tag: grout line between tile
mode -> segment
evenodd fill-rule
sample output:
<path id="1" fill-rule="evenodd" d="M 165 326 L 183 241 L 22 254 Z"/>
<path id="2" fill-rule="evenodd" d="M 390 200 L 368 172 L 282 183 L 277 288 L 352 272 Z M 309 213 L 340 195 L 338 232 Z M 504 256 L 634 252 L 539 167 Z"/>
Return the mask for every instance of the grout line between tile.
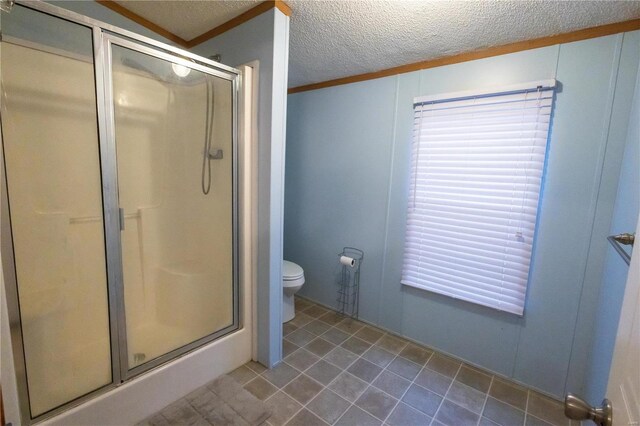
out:
<path id="1" fill-rule="evenodd" d="M 397 401 L 393 408 L 385 418 L 382 422 L 384 424 L 388 419 L 398 405 L 401 401 L 401 400 L 409 389 L 415 382 L 415 380 L 424 369 L 428 367 L 425 367 L 437 351 L 432 350 L 428 348 L 423 345 L 418 344 L 416 345 L 422 349 L 429 350 L 431 353 L 426 361 L 425 361 L 416 375 L 413 379 L 409 381 L 409 385 L 400 398 L 396 398 L 395 396 L 391 395 L 375 386 L 373 384 L 382 373 L 382 372 L 387 371 L 392 374 L 398 375 L 390 370 L 387 370 L 387 366 L 391 364 L 395 359 L 400 358 L 407 360 L 407 359 L 399 355 L 409 344 L 417 344 L 408 340 L 403 337 L 393 334 L 385 330 L 379 329 L 383 334 L 373 343 L 371 345 L 366 351 L 361 354 L 353 354 L 357 355 L 357 358 L 345 368 L 344 367 L 343 371 L 349 373 L 347 374 L 352 374 L 346 370 L 361 358 L 365 360 L 363 356 L 370 348 L 375 346 L 382 338 L 386 336 L 390 336 L 401 340 L 402 341 L 407 342 L 403 346 L 398 352 L 397 354 L 391 354 L 395 356 L 378 374 L 368 385 L 364 392 L 370 387 L 373 386 L 374 388 L 395 399 L 397 399 Z M 347 333 L 347 332 L 337 327 L 341 323 L 350 318 L 346 318 L 341 321 L 333 325 L 327 330 L 323 334 L 327 333 L 333 328 L 343 332 L 349 336 L 345 341 L 352 337 L 359 338 L 355 334 L 363 328 L 358 329 L 351 333 Z M 335 421 L 337 422 L 341 419 L 348 410 L 354 405 L 359 408 L 355 403 L 359 398 L 362 394 L 353 402 L 348 401 L 350 404 L 346 411 Z M 338 378 L 336 377 L 325 387 L 327 388 Z M 301 311 L 303 313 L 307 310 L 314 306 L 313 305 L 306 308 Z M 430 390 L 429 391 L 434 393 L 440 396 L 444 399 L 445 395 L 440 395 Z M 335 345 L 341 347 L 342 349 L 349 350 L 341 346 L 344 341 L 339 345 Z M 378 419 L 378 418 L 365 410 L 363 410 L 374 417 L 374 418 Z M 461 361 L 458 372 L 461 368 L 463 364 Z M 374 326 L 369 324 L 363 323 L 375 328 L 378 328 Z M 406 380 L 408 380 L 407 378 L 397 375 Z M 325 360 L 327 363 L 334 365 L 333 364 Z M 299 350 L 298 348 L 296 351 L 292 352 L 292 354 Z M 337 364 L 336 367 L 341 368 Z M 436 411 L 433 418 L 435 418 Z M 316 397 L 311 400 L 310 403 Z M 292 418 L 295 417 L 296 413 Z M 365 343 L 370 343 L 369 341 Z M 409 360 L 407 361 L 414 362 Z M 316 364 L 314 363 L 312 366 Z M 305 405 L 303 408 L 307 406 Z M 304 347 L 299 348 L 305 348 Z M 456 375 L 457 376 L 458 371 Z M 452 381 L 453 384 L 453 378 Z"/>
<path id="2" fill-rule="evenodd" d="M 331 391 L 333 392 L 329 387 L 343 372 L 347 372 L 348 374 L 352 374 L 347 371 L 347 369 L 360 359 L 363 356 L 353 353 L 358 356 L 348 365 L 343 369 L 340 367 L 324 359 L 324 355 L 323 357 L 319 357 L 320 359 L 306 369 L 300 372 L 304 375 L 304 371 L 306 371 L 321 360 L 323 360 L 331 365 L 335 366 L 341 370 L 340 374 L 339 374 L 326 385 L 326 386 L 312 378 L 312 377 L 306 375 L 306 376 L 320 384 L 323 387 L 321 391 L 307 402 L 306 404 L 303 404 L 301 408 L 288 419 L 285 423 L 285 425 L 289 423 L 292 419 L 304 409 L 306 408 L 308 404 L 315 400 L 322 391 L 326 389 Z M 330 325 L 330 328 L 320 335 L 316 335 L 315 333 L 310 333 L 317 337 L 320 337 L 333 328 L 335 328 L 343 332 L 349 336 L 345 341 L 349 338 L 355 336 L 355 332 L 356 334 L 360 329 L 357 330 L 352 333 L 349 333 L 336 327 L 339 324 L 343 322 L 349 318 L 344 318 L 344 319 L 340 321 L 333 325 Z M 349 405 L 345 411 L 334 423 L 338 422 L 350 408 L 354 405 L 356 405 L 354 403 L 343 398 L 344 399 L 349 403 Z M 295 378 L 289 382 L 279 389 L 280 390 L 286 395 L 293 399 L 297 402 L 300 403 L 294 397 L 290 395 L 285 391 L 284 392 L 284 387 L 288 385 L 291 381 L 295 380 Z M 293 354 L 304 347 L 305 346 L 301 346 L 289 355 Z M 301 311 L 303 313 L 307 310 L 314 306 L 313 305 L 311 306 L 306 308 Z M 335 345 L 336 347 L 340 347 L 343 349 L 348 351 L 349 350 L 339 345 Z M 325 423 L 329 424 L 328 423 L 312 412 L 317 417 Z M 383 334 L 376 342 L 380 340 L 386 333 L 383 333 Z M 375 346 L 374 342 L 371 346 Z M 335 346 L 332 350 L 332 352 L 335 348 Z M 342 398 L 342 396 L 338 395 L 339 396 Z M 291 365 L 289 364 L 287 363 L 287 365 Z M 297 378 L 299 375 L 295 377 Z M 316 319 L 317 321 L 317 318 L 313 318 Z M 283 362 L 285 362 L 284 359 Z M 327 355 L 326 353 L 325 356 Z"/>
<path id="3" fill-rule="evenodd" d="M 340 374 L 339 374 L 335 377 L 326 385 L 324 385 L 311 377 L 307 375 L 307 377 L 308 377 L 313 380 L 320 384 L 323 387 L 321 391 L 305 404 L 303 405 L 301 409 L 296 412 L 290 419 L 288 419 L 286 425 L 293 418 L 301 411 L 306 408 L 308 404 L 315 400 L 322 391 L 326 389 L 332 392 L 334 392 L 328 387 L 344 372 L 345 372 L 349 374 L 352 374 L 346 370 L 361 358 L 361 355 L 355 354 L 356 353 L 353 354 L 358 355 L 358 357 L 353 361 L 345 368 L 343 369 L 336 365 L 331 363 L 331 362 L 324 360 L 324 357 L 320 357 L 320 359 L 303 371 L 306 371 L 322 360 L 323 360 L 329 364 L 334 366 L 340 369 L 341 370 Z M 352 402 L 347 400 L 340 395 L 336 394 L 339 396 L 343 399 L 349 403 L 349 405 L 345 411 L 334 423 L 338 422 L 343 415 L 352 407 L 350 406 L 356 405 Z M 294 397 L 290 395 L 285 391 L 284 390 L 284 386 L 279 390 L 281 390 L 288 396 L 292 398 L 297 401 Z M 312 412 L 315 415 L 319 418 L 324 422 L 328 424 L 328 423 Z M 349 336 L 354 336 L 355 333 L 351 333 L 353 334 L 349 334 Z M 343 349 L 348 351 L 349 350 L 345 348 L 341 348 Z M 337 348 L 340 345 L 336 345 Z M 336 326 L 332 326 L 332 328 L 334 327 Z"/>
<path id="4" fill-rule="evenodd" d="M 375 386 L 373 384 L 386 369 L 386 367 L 383 367 L 379 373 L 371 381 L 360 396 L 362 396 L 370 387 L 374 387 L 375 389 L 379 390 L 395 399 L 392 395 L 388 394 Z M 374 415 L 363 409 L 363 411 L 364 411 L 373 416 L 374 418 L 379 419 L 379 418 Z M 392 362 L 398 357 L 399 357 L 399 354 L 394 357 L 394 358 L 388 365 Z M 388 414 L 385 418 L 381 420 L 383 424 L 388 416 Z M 380 340 L 383 337 L 381 336 L 376 342 Z M 365 359 L 360 356 L 363 360 L 371 362 Z M 355 400 L 358 401 L 359 397 Z M 376 344 L 374 342 L 374 344 L 372 346 Z M 354 404 L 355 406 L 355 402 L 354 400 Z M 376 365 L 378 364 L 373 364 Z"/>
<path id="5" fill-rule="evenodd" d="M 282 391 L 284 394 L 292 399 L 302 406 L 299 410 L 294 413 L 290 418 L 286 420 L 285 425 L 289 423 L 291 419 L 292 419 L 299 413 L 323 391 L 326 386 L 316 380 L 312 377 L 307 375 L 302 371 L 298 369 L 283 361 L 284 363 L 300 372 L 301 373 L 295 376 L 295 377 L 278 389 L 278 391 Z M 287 393 L 284 389 L 287 386 L 303 374 L 308 378 L 321 385 L 323 388 L 319 393 L 312 398 L 305 404 L 300 403 L 295 397 Z M 312 411 L 312 414 L 319 418 L 322 421 L 327 424 L 329 424 L 314 413 Z M 269 396 L 265 401 L 271 398 L 273 395 Z M 314 366 L 317 362 L 311 365 Z M 307 369 L 312 367 L 310 365 Z M 330 383 L 334 382 L 332 380 Z M 275 391 L 274 396 L 276 392 Z"/>
<path id="6" fill-rule="evenodd" d="M 389 371 L 390 374 L 396 374 L 391 371 L 387 370 L 387 366 L 389 366 L 395 359 L 399 357 L 402 350 L 396 354 L 391 353 L 394 357 L 385 367 L 381 367 L 380 371 L 372 381 L 371 379 L 371 383 L 367 383 L 367 386 L 363 392 L 352 402 L 345 399 L 349 403 L 349 407 L 345 411 L 336 421 L 336 424 L 343 417 L 350 408 L 354 405 L 359 408 L 355 403 L 369 388 L 373 386 L 377 390 L 378 390 L 392 398 L 396 399 L 396 397 L 392 395 L 373 385 L 373 384 L 384 371 Z M 382 338 L 390 334 L 385 331 L 382 331 L 382 334 L 374 343 L 366 342 L 371 344 L 367 350 L 363 352 L 363 353 L 359 355 L 354 352 L 352 352 L 345 348 L 339 345 L 342 349 L 346 350 L 358 356 L 348 366 L 344 368 L 342 372 L 331 381 L 326 387 L 328 388 L 338 377 L 343 372 L 354 375 L 347 370 L 360 359 L 362 359 L 366 361 L 371 362 L 364 358 L 363 359 L 363 355 L 376 345 Z M 363 328 L 357 330 L 352 333 L 348 333 L 336 327 L 336 326 L 341 323 L 337 323 L 331 327 L 341 331 L 350 336 L 342 342 L 347 340 L 351 337 L 358 337 L 354 336 Z M 393 408 L 386 417 L 382 421 L 383 424 L 389 416 L 393 411 Z M 377 419 L 380 419 L 364 409 L 363 411 Z M 334 365 L 330 362 L 325 360 L 327 363 Z M 398 403 L 396 401 L 396 405 L 394 405 L 394 410 Z M 358 379 L 364 381 L 358 377 L 354 376 Z M 406 343 L 403 348 L 407 346 Z M 330 329 L 325 332 L 326 334 Z M 434 354 L 432 353 L 429 358 Z M 378 365 L 373 363 L 371 364 Z M 337 366 L 337 364 L 336 367 L 341 368 Z M 406 339 L 401 339 L 404 340 Z M 383 349 L 385 348 L 380 348 Z"/>
<path id="7" fill-rule="evenodd" d="M 380 325 L 372 323 L 363 319 L 356 319 L 358 321 L 375 328 L 389 335 L 409 342 L 420 347 L 453 359 L 458 362 L 477 369 L 487 375 L 496 377 L 530 391 L 534 391 L 560 404 L 564 404 L 562 400 L 558 400 L 555 396 L 549 394 L 539 389 L 532 389 L 530 385 L 516 380 L 514 377 L 488 370 L 481 366 L 452 354 L 431 346 L 407 336 L 402 335 L 397 332 L 388 329 Z M 295 296 L 298 298 L 304 300 L 308 303 L 317 305 L 329 310 L 331 312 L 336 312 L 334 308 L 329 305 L 324 304 L 320 302 L 314 301 L 304 296 Z"/>
<path id="8" fill-rule="evenodd" d="M 432 420 L 430 424 L 433 425 L 434 421 L 436 421 L 436 417 L 442 406 L 446 398 L 446 396 L 449 392 L 461 370 L 463 365 L 463 363 L 461 363 L 456 373 L 453 377 L 452 380 L 439 405 L 433 416 Z"/>
<path id="9" fill-rule="evenodd" d="M 303 406 L 295 413 L 285 422 L 285 426 L 303 410 L 306 409 L 307 405 L 313 401 L 324 389 L 324 387 L 320 392 L 304 404 L 300 404 Z M 296 398 L 286 392 L 284 388 L 284 387 L 280 389 L 283 393 L 291 398 L 297 402 L 300 403 Z M 328 424 L 330 424 L 314 413 L 309 410 L 310 412 L 324 423 Z M 315 381 L 315 380 L 309 376 L 305 376 L 310 378 L 310 379 Z M 296 378 L 300 376 L 301 375 L 297 376 L 296 377 Z M 319 382 L 316 381 L 318 384 Z"/>
<path id="10" fill-rule="evenodd" d="M 352 319 L 364 324 L 364 326 L 369 326 L 378 330 L 383 333 L 376 341 L 372 343 L 365 341 L 367 343 L 371 345 L 361 354 L 356 354 L 341 346 L 345 341 L 352 337 L 355 337 L 359 339 L 359 337 L 355 336 L 362 328 L 362 327 L 354 331 L 350 332 L 343 330 L 337 326 L 347 320 L 353 320 L 349 317 L 346 317 L 334 324 L 325 323 L 330 327 L 320 334 L 318 334 L 305 330 L 315 336 L 313 340 L 335 329 L 344 333 L 348 336 L 345 340 L 336 345 L 332 342 L 335 346 L 332 350 L 323 356 L 319 356 L 319 360 L 315 362 L 310 366 L 303 370 L 299 370 L 303 373 L 322 360 L 331 365 L 341 370 L 339 374 L 330 382 L 326 385 L 319 384 L 323 386 L 322 390 L 327 389 L 332 390 L 328 387 L 344 372 L 351 374 L 347 370 L 356 362 L 361 359 L 371 362 L 362 357 L 363 355 L 369 351 L 372 347 L 377 347 L 390 353 L 395 356 L 390 362 L 386 364 L 371 382 L 367 384 L 364 393 L 372 386 L 377 390 L 390 397 L 398 400 L 383 421 L 383 424 L 385 424 L 393 412 L 402 401 L 402 399 L 406 394 L 412 385 L 423 387 L 415 383 L 416 378 L 425 370 L 434 371 L 427 367 L 428 363 L 435 354 L 442 354 L 446 356 L 450 356 L 418 342 L 414 342 L 411 340 L 404 337 L 380 328 L 375 325 L 369 324 L 358 319 Z M 390 373 L 407 380 L 407 379 L 387 369 L 390 364 L 398 358 L 401 358 L 413 362 L 404 357 L 400 357 L 400 353 L 406 348 L 408 344 L 414 344 L 422 349 L 429 350 L 431 353 L 428 359 L 422 365 L 420 370 L 412 380 L 409 380 L 409 386 L 407 388 L 399 398 L 397 398 L 374 385 L 373 384 L 384 371 L 388 371 Z M 344 368 L 332 363 L 324 358 L 329 353 L 337 348 L 337 347 L 350 352 L 357 356 L 355 359 Z M 376 346 L 385 336 L 389 336 L 399 339 L 404 342 L 406 342 L 404 346 L 399 350 L 397 354 L 390 352 L 380 346 Z M 441 408 L 442 405 L 453 384 L 460 373 L 462 367 L 467 364 L 463 361 L 453 357 L 454 360 L 460 364 L 447 389 L 443 396 L 437 392 L 427 389 L 430 392 L 442 397 L 442 400 L 439 405 L 432 418 L 431 424 L 435 423 L 435 418 Z M 481 368 L 470 365 L 472 368 L 476 368 L 482 373 L 491 377 L 489 388 L 485 394 L 485 399 L 481 410 L 479 414 L 478 424 L 480 423 L 489 397 L 490 397 L 489 392 L 495 380 L 498 376 Z M 323 313 L 316 317 L 309 316 L 313 318 L 311 321 L 303 326 L 296 329 L 297 330 L 301 329 L 309 323 L 317 320 L 319 321 L 319 317 L 327 313 L 335 312 L 322 305 L 316 303 L 309 300 L 310 305 L 307 307 L 299 311 L 300 314 L 316 306 L 320 306 L 328 311 Z M 525 424 L 527 415 L 530 415 L 529 410 L 529 401 L 531 393 L 531 390 L 516 382 L 514 382 L 509 378 L 500 378 L 525 388 L 527 392 L 527 397 L 526 406 L 524 410 L 525 418 L 524 420 Z M 350 404 L 345 411 L 336 421 L 337 423 L 351 407 L 355 405 L 357 407 L 355 403 L 360 397 L 361 393 L 356 400 L 352 402 L 347 400 Z M 312 401 L 318 396 L 316 395 L 290 418 L 286 421 L 288 422 Z M 500 399 L 497 399 L 501 402 L 522 412 L 522 408 L 516 407 L 509 403 Z M 292 355 L 305 347 L 306 345 L 300 347 L 287 356 Z M 378 418 L 365 410 L 363 410 L 377 419 Z M 318 383 L 317 381 L 309 376 L 307 376 Z M 290 342 L 285 336 L 285 340 Z M 283 391 L 287 395 L 291 397 L 290 395 Z M 313 355 L 317 356 L 319 355 L 315 354 Z"/>
<path id="11" fill-rule="evenodd" d="M 385 369 L 383 368 L 376 376 L 372 381 L 371 379 L 371 383 L 364 382 L 367 384 L 367 386 L 357 398 L 356 397 L 354 402 L 346 400 L 350 403 L 350 404 L 348 408 L 338 418 L 334 423 L 334 424 L 340 421 L 340 420 L 354 405 L 358 408 L 360 408 L 360 409 L 374 418 L 379 420 L 378 417 L 377 417 L 370 413 L 368 411 L 361 408 L 356 405 L 356 402 L 372 385 L 373 387 L 372 383 L 376 381 L 376 380 Z M 364 359 L 361 355 L 355 354 L 358 355 L 358 359 L 357 357 L 349 366 L 350 367 L 357 362 L 358 362 L 359 359 Z M 365 381 L 359 378 L 361 377 L 355 376 L 357 375 L 351 374 L 345 367 L 345 372 L 350 374 L 363 382 Z M 380 339 L 376 340 L 376 342 L 383 338 L 382 337 L 381 335 Z M 364 354 L 367 352 L 365 351 L 362 353 Z M 371 345 L 371 346 L 375 345 L 375 343 Z M 382 420 L 382 423 L 384 423 L 384 420 Z M 365 361 L 367 361 L 366 358 Z M 369 360 L 368 362 L 370 362 Z M 374 365 L 376 365 L 375 363 Z M 378 389 L 377 387 L 376 389 Z"/>
<path id="12" fill-rule="evenodd" d="M 484 412 L 489 396 L 489 394 L 493 385 L 494 379 L 495 381 L 495 376 L 492 375 L 490 384 L 485 395 L 485 399 L 481 409 L 480 411 L 480 415 L 478 419 L 477 425 L 479 425 L 482 419 Z"/>
<path id="13" fill-rule="evenodd" d="M 373 386 L 372 384 L 380 375 L 384 371 L 386 367 L 381 369 L 381 370 L 371 382 L 366 384 L 368 385 L 363 392 L 352 402 L 347 400 L 350 404 L 348 408 L 342 414 L 334 423 L 334 424 L 340 421 L 340 420 L 354 405 L 359 408 L 355 403 L 369 388 L 369 387 Z M 353 375 L 353 374 L 347 371 L 348 368 L 354 364 L 360 359 L 371 362 L 361 357 L 365 353 L 386 335 L 383 331 L 383 334 L 373 343 L 372 343 L 370 347 L 361 354 L 356 358 L 348 367 L 343 370 L 346 372 Z M 366 413 L 377 419 L 380 419 L 375 416 L 367 411 L 363 409 Z M 355 338 L 355 333 L 357 333 L 360 329 L 349 335 Z M 354 375 L 357 378 L 364 382 L 365 381 Z M 349 350 L 344 348 L 342 349 Z M 384 420 L 381 421 L 384 423 Z M 334 380 L 338 378 L 336 377 Z M 377 387 L 374 388 L 378 389 Z M 395 361 L 395 356 L 394 359 Z M 378 364 L 373 364 L 376 365 Z"/>
<path id="14" fill-rule="evenodd" d="M 432 351 L 431 355 L 429 357 L 425 362 L 414 378 L 410 381 L 409 385 L 402 394 L 393 408 L 389 413 L 385 419 L 383 423 L 386 423 L 389 418 L 393 413 L 404 397 L 414 383 L 416 378 L 420 375 L 425 368 L 427 368 L 426 366 L 433 356 L 436 353 Z M 397 357 L 399 357 L 402 350 L 398 353 Z M 412 408 L 416 409 L 413 406 Z M 416 410 L 419 411 L 421 410 Z M 434 416 L 435 418 L 435 413 Z"/>

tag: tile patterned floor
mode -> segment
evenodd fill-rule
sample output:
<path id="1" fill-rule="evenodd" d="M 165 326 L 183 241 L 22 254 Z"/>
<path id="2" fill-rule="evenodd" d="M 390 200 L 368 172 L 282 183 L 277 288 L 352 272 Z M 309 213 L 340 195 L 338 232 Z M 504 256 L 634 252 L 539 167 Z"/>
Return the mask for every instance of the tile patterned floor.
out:
<path id="1" fill-rule="evenodd" d="M 227 375 L 223 375 L 199 388 L 139 423 L 135 426 L 168 426 L 172 425 L 217 426 L 223 425 L 244 426 L 262 426 L 271 413 L 264 402 L 255 398 L 235 380 Z"/>
<path id="2" fill-rule="evenodd" d="M 273 411 L 267 423 L 273 426 L 308 426 L 332 424 L 350 426 L 386 425 L 393 426 L 432 425 L 462 426 L 466 425 L 487 426 L 571 425 L 570 421 L 564 417 L 562 405 L 557 401 L 454 359 L 415 344 L 358 321 L 339 317 L 332 311 L 300 298 L 296 300 L 296 318 L 283 326 L 284 362 L 270 370 L 252 362 L 237 369 L 230 374 L 255 396 L 264 401 Z"/>

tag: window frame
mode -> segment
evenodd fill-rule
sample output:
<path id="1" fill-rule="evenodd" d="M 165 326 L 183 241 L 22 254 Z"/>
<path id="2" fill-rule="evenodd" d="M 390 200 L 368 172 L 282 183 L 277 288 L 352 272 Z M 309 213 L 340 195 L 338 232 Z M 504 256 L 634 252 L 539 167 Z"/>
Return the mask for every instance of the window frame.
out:
<path id="1" fill-rule="evenodd" d="M 544 183 L 549 151 L 549 144 L 552 132 L 553 110 L 555 102 L 555 91 L 557 84 L 556 79 L 550 79 L 496 88 L 492 88 L 449 93 L 430 96 L 418 97 L 414 99 L 413 112 L 414 117 L 411 156 L 408 179 L 410 179 L 408 191 L 407 209 L 407 217 L 404 246 L 404 253 L 401 284 L 487 307 L 519 316 L 523 316 L 529 287 L 537 236 Z M 525 186 L 520 197 L 512 196 L 511 202 L 516 199 L 523 202 L 522 208 L 524 212 L 524 201 L 529 199 L 527 193 L 535 193 L 535 206 L 533 220 L 525 221 L 532 231 L 525 237 L 530 239 L 530 243 L 527 243 L 527 255 L 522 258 L 521 265 L 526 271 L 526 277 L 520 277 L 517 285 L 512 284 L 502 276 L 500 286 L 489 284 L 475 284 L 475 288 L 471 285 L 458 283 L 452 286 L 453 291 L 445 291 L 437 286 L 444 287 L 441 283 L 429 285 L 424 284 L 429 278 L 416 279 L 418 268 L 423 268 L 423 263 L 421 256 L 416 261 L 416 252 L 420 256 L 425 252 L 431 250 L 431 256 L 439 255 L 438 248 L 433 249 L 431 245 L 427 247 L 423 237 L 414 237 L 420 232 L 429 235 L 427 231 L 419 231 L 421 225 L 411 224 L 412 220 L 416 222 L 415 218 L 421 215 L 415 214 L 416 206 L 416 192 L 423 191 L 427 186 L 422 178 L 420 187 L 417 182 L 420 173 L 426 174 L 427 162 L 420 159 L 420 150 L 429 143 L 422 140 L 428 137 L 425 132 L 428 128 L 423 123 L 424 105 L 435 105 L 430 111 L 452 108 L 446 106 L 456 102 L 474 114 L 475 101 L 479 99 L 503 99 L 507 96 L 515 94 L 525 98 L 517 102 L 513 105 L 522 105 L 523 114 L 522 120 L 516 123 L 521 126 L 520 135 L 524 132 L 523 128 L 528 121 L 524 119 L 527 108 L 527 103 L 536 99 L 528 97 L 530 92 L 538 92 L 538 98 L 543 91 L 548 104 L 531 107 L 530 117 L 535 116 L 535 126 L 532 137 L 518 136 L 517 141 L 523 145 L 522 152 L 527 147 L 532 146 L 531 158 L 533 155 L 533 149 L 537 148 L 542 151 L 541 160 L 537 159 L 535 167 L 530 167 L 535 161 L 530 161 L 527 165 L 523 165 L 521 170 L 525 170 Z M 511 299 L 517 302 L 505 302 L 507 296 L 503 296 L 502 289 L 514 287 L 518 285 L 523 287 L 521 293 Z M 526 174 L 528 170 L 539 170 L 539 183 L 533 192 L 529 190 L 529 176 Z M 446 278 L 450 281 L 464 281 L 468 278 L 460 278 L 466 268 L 458 264 L 449 269 L 454 272 L 458 272 L 457 276 L 451 274 L 452 278 Z M 546 133 L 542 139 L 537 133 L 545 131 L 537 128 L 541 117 L 546 128 Z M 516 179 L 518 171 L 516 167 L 512 174 L 504 174 L 509 177 L 503 181 L 508 184 L 509 179 Z M 491 272 L 476 272 L 476 276 L 485 279 Z M 495 188 L 503 182 L 497 179 L 498 183 L 493 186 L 486 184 L 480 189 Z M 503 147 L 514 148 L 505 142 L 501 145 L 496 143 L 497 150 Z M 433 194 L 429 197 L 422 195 L 422 200 L 434 200 Z M 455 195 L 456 188 L 454 184 L 448 195 Z M 428 208 L 422 207 L 422 215 L 426 217 Z M 508 242 L 505 246 L 505 253 L 515 249 L 507 247 Z M 522 234 L 515 233 L 515 238 L 522 238 Z M 446 266 L 437 274 L 444 274 Z M 501 288 L 500 293 L 490 288 Z M 457 243 L 458 247 L 464 247 L 463 243 Z M 448 257 L 444 263 L 456 263 L 456 261 L 448 262 Z M 431 260 L 430 263 L 438 263 L 438 260 Z M 437 278 L 430 277 L 431 281 L 437 281 Z M 485 296 L 479 294 L 483 292 L 491 296 Z M 438 267 L 427 266 L 433 270 Z M 464 172 L 457 172 L 463 177 Z M 508 111 L 514 114 L 515 109 Z M 498 122 L 504 125 L 507 121 Z M 529 144 L 524 143 L 530 138 Z M 460 251 L 465 253 L 466 248 Z M 464 296 L 465 293 L 473 296 Z M 471 130 L 475 125 L 470 125 Z M 464 184 L 459 186 L 464 189 Z M 433 124 L 439 121 L 433 120 Z M 468 144 L 467 140 L 461 140 Z M 442 150 L 446 153 L 446 147 Z M 494 216 L 486 216 L 490 219 Z M 539 159 L 540 154 L 536 154 Z M 507 241 L 507 237 L 502 238 Z M 507 254 L 502 254 L 506 258 Z M 544 116 L 548 115 L 548 119 Z M 413 247 L 409 247 L 413 243 Z"/>

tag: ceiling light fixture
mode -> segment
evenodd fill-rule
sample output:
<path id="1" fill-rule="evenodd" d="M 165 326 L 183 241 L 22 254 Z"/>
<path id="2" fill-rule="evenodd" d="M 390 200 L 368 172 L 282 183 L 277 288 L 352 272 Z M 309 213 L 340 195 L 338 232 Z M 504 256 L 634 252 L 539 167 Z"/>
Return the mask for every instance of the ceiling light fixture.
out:
<path id="1" fill-rule="evenodd" d="M 191 72 L 191 68 L 179 64 L 173 63 L 171 64 L 173 72 L 178 76 L 181 77 L 185 77 Z"/>

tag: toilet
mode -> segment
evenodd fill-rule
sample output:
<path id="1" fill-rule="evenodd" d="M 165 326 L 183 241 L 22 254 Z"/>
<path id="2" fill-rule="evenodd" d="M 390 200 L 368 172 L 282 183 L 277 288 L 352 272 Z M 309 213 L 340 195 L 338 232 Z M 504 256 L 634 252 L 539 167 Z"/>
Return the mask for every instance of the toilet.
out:
<path id="1" fill-rule="evenodd" d="M 304 273 L 303 269 L 298 265 L 292 262 L 284 260 L 282 269 L 283 273 L 283 278 L 282 282 L 283 288 L 283 293 L 282 316 L 283 324 L 291 320 L 295 317 L 294 294 L 297 293 L 305 282 Z"/>

